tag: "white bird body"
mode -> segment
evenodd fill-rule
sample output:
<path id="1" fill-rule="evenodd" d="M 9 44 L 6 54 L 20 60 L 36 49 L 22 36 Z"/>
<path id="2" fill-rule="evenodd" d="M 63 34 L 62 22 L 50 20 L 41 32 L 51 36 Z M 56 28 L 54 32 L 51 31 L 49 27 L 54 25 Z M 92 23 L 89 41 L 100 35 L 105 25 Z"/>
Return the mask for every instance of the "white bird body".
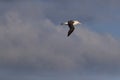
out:
<path id="1" fill-rule="evenodd" d="M 74 27 L 75 25 L 82 24 L 77 20 L 72 20 L 73 22 Z M 68 22 L 65 22 L 60 25 L 68 25 Z"/>
<path id="2" fill-rule="evenodd" d="M 75 20 L 74 21 L 73 25 L 76 25 L 81 24 L 79 21 Z"/>

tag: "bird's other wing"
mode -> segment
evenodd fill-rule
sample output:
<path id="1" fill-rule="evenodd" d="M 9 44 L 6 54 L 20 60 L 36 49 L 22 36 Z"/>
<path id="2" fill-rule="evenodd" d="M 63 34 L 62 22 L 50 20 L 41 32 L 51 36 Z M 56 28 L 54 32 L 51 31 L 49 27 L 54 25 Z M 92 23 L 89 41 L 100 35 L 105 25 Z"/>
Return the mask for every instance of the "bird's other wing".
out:
<path id="1" fill-rule="evenodd" d="M 69 28 L 68 35 L 67 34 L 68 38 L 74 30 L 75 29 L 73 25 L 71 24 L 68 25 L 70 29 Z"/>

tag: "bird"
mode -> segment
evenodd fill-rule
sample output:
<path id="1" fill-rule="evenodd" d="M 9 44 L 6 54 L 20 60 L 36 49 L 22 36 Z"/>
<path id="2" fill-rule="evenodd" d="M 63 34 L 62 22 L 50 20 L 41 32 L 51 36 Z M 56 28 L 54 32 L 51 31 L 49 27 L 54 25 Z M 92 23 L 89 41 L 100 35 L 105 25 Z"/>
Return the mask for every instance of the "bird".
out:
<path id="1" fill-rule="evenodd" d="M 63 25 L 67 25 L 69 28 L 69 30 L 67 36 L 68 38 L 74 30 L 76 28 L 73 26 L 80 24 L 81 24 L 81 22 L 77 20 L 69 20 L 66 22 L 60 24 Z"/>

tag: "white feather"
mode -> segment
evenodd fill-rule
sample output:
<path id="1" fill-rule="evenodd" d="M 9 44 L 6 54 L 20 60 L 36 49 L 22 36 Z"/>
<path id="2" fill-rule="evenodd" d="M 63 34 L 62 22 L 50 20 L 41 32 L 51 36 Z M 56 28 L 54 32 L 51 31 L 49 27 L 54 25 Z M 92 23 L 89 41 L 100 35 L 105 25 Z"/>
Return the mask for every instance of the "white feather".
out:
<path id="1" fill-rule="evenodd" d="M 63 22 L 65 23 L 61 23 L 61 25 L 68 25 L 68 22 Z"/>
<path id="2" fill-rule="evenodd" d="M 76 20 L 75 20 L 73 24 L 74 25 L 82 24 L 78 21 Z"/>

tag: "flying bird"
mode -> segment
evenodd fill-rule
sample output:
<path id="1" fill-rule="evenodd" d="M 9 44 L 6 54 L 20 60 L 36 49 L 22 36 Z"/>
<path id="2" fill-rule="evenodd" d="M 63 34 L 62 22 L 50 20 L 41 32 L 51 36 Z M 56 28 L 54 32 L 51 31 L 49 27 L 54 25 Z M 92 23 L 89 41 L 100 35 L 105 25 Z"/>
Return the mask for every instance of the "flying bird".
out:
<path id="1" fill-rule="evenodd" d="M 69 29 L 67 37 L 69 37 L 74 30 L 76 28 L 73 26 L 80 24 L 82 24 L 77 20 L 70 20 L 68 21 L 60 24 L 63 25 L 69 25 L 67 26 L 71 29 Z"/>

